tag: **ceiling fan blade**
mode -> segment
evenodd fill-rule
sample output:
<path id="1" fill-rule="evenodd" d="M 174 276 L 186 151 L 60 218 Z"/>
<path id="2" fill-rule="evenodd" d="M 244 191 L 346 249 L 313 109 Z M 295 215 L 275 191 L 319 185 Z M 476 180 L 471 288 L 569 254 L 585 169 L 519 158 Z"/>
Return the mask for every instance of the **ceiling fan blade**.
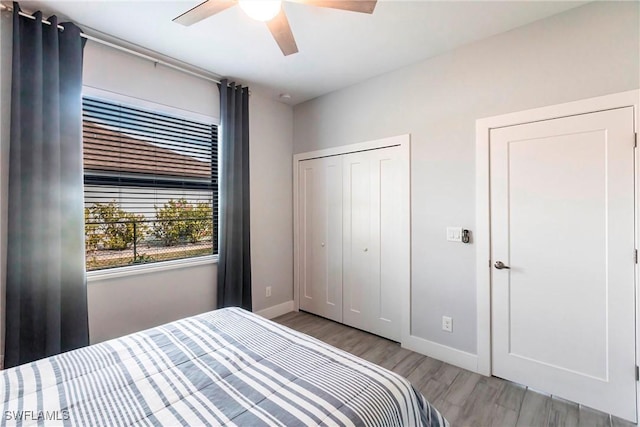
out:
<path id="1" fill-rule="evenodd" d="M 298 48 L 287 18 L 283 8 L 282 7 L 278 15 L 267 23 L 268 28 L 279 46 L 283 54 L 287 56 L 298 52 Z"/>
<path id="2" fill-rule="evenodd" d="M 289 0 L 291 1 L 321 7 L 332 8 L 356 12 L 372 14 L 376 6 L 377 0 L 353 0 L 349 1 L 337 0 Z"/>
<path id="3" fill-rule="evenodd" d="M 236 4 L 235 0 L 207 0 L 173 19 L 173 22 L 181 24 L 185 26 L 189 26 L 224 10 Z"/>

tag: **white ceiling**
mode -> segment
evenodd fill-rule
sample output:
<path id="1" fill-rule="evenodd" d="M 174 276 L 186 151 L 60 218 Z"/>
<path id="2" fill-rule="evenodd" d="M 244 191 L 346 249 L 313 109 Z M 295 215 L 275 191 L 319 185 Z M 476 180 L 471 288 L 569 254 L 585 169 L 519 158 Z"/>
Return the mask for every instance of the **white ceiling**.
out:
<path id="1" fill-rule="evenodd" d="M 155 1 L 78 1 L 32 0 L 21 2 L 21 7 L 30 12 L 39 9 L 48 15 L 54 13 L 78 24 L 124 40 L 222 76 L 231 77 L 264 89 L 275 98 L 283 92 L 291 95 L 290 104 L 295 104 L 453 49 L 462 45 L 497 34 L 587 3 L 583 1 L 423 1 L 380 0 L 373 15 L 362 14 L 286 2 L 284 6 L 299 48 L 300 53 L 284 57 L 264 24 L 250 19 L 236 6 L 189 27 L 184 27 L 171 21 L 176 16 L 198 4 L 203 0 Z"/>

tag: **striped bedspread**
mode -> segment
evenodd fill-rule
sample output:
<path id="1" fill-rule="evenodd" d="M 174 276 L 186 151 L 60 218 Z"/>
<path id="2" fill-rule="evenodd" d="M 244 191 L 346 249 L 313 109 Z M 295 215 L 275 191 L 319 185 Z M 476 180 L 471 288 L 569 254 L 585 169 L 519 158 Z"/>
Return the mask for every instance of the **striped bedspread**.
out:
<path id="1" fill-rule="evenodd" d="M 184 319 L 155 328 L 3 371 L 0 386 L 3 404 L 2 425 L 60 425 L 89 426 L 158 425 L 300 426 L 305 425 L 406 426 L 442 426 L 448 424 L 404 378 L 301 333 L 294 331 L 241 309 L 228 308 Z"/>

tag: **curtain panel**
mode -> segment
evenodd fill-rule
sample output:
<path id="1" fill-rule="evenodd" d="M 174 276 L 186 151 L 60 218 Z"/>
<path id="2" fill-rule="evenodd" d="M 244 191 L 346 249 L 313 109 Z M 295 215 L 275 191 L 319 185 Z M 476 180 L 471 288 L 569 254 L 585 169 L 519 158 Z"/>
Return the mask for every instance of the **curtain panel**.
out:
<path id="1" fill-rule="evenodd" d="M 52 25 L 43 24 L 41 12 L 34 14 L 34 19 L 19 16 L 19 4 L 13 3 L 13 37 L 8 219 L 6 309 L 5 367 L 10 367 L 84 346 L 89 344 L 86 282 L 84 260 L 83 187 L 81 117 L 82 68 L 84 40 L 78 27 L 70 23 L 63 23 L 64 30 L 59 30 L 56 16 L 48 18 Z"/>
<path id="2" fill-rule="evenodd" d="M 229 82 L 225 79 L 220 84 L 220 113 L 221 117 L 220 136 L 220 180 L 219 187 L 220 193 L 219 222 L 219 255 L 217 285 L 217 308 L 236 306 L 252 311 L 250 243 L 250 201 L 249 178 L 249 89 Z"/>

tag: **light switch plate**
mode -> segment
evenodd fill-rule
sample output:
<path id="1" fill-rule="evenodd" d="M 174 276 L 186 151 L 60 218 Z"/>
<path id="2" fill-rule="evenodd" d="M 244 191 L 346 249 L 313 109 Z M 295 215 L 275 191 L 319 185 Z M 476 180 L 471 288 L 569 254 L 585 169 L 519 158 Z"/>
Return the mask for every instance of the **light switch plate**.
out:
<path id="1" fill-rule="evenodd" d="M 447 227 L 447 241 L 456 242 L 462 242 L 462 227 Z"/>

